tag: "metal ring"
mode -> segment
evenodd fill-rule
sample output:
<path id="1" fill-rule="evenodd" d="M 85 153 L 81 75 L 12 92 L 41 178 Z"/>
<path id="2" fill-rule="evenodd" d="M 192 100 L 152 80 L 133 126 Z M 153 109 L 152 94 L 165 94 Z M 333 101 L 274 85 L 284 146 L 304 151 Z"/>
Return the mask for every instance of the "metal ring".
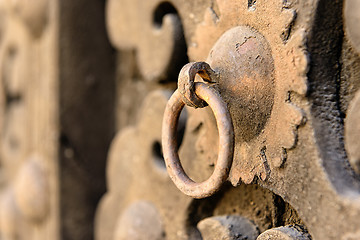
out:
<path id="1" fill-rule="evenodd" d="M 196 82 L 195 85 L 195 92 L 197 96 L 206 101 L 212 110 L 215 116 L 219 133 L 219 152 L 214 171 L 208 180 L 198 183 L 193 181 L 187 176 L 180 162 L 177 150 L 176 134 L 179 116 L 184 106 L 181 95 L 177 89 L 169 100 L 166 107 L 163 120 L 162 131 L 162 141 L 164 158 L 168 172 L 172 180 L 178 188 L 185 194 L 194 198 L 204 198 L 210 196 L 220 189 L 221 186 L 228 178 L 229 173 L 233 158 L 234 142 L 234 133 L 231 118 L 226 105 L 221 98 L 219 94 L 214 88 L 203 83 Z"/>
<path id="2" fill-rule="evenodd" d="M 198 75 L 203 79 L 201 80 L 211 83 L 216 83 L 218 80 L 218 74 L 212 69 L 208 63 L 204 62 L 192 62 L 185 65 L 181 70 L 179 74 L 178 81 L 178 89 L 181 94 L 183 102 L 187 105 L 191 107 L 197 108 L 201 108 L 207 106 L 206 102 L 201 99 L 195 94 L 194 90 L 195 80 L 195 76 Z"/>

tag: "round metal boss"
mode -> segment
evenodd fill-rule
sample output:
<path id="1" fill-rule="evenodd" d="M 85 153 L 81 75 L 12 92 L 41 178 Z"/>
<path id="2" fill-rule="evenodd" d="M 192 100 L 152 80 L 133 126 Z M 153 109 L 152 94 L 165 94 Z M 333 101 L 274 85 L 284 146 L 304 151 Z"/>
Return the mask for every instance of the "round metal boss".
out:
<path id="1" fill-rule="evenodd" d="M 168 172 L 172 180 L 179 189 L 185 194 L 194 198 L 202 198 L 210 196 L 220 189 L 221 185 L 227 180 L 232 162 L 233 158 L 234 142 L 234 134 L 233 127 L 230 115 L 228 111 L 226 103 L 222 100 L 218 92 L 213 88 L 203 83 L 196 82 L 195 85 L 195 92 L 197 96 L 207 102 L 215 116 L 219 133 L 219 151 L 218 158 L 215 165 L 214 171 L 208 180 L 198 183 L 193 181 L 187 176 L 181 164 L 177 150 L 176 134 L 179 116 L 185 104 L 182 100 L 180 93 L 176 90 L 169 100 L 166 107 L 163 120 L 162 131 L 162 141 L 164 158 Z"/>

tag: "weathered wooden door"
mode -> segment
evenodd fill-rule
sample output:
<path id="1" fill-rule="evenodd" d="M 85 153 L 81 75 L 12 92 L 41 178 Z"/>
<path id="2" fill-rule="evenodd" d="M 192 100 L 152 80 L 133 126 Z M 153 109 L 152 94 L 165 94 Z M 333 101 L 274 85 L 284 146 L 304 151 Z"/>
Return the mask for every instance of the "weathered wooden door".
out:
<path id="1" fill-rule="evenodd" d="M 148 240 L 173 239 L 233 239 L 254 240 L 277 239 L 353 240 L 360 239 L 360 157 L 359 153 L 360 63 L 360 2 L 356 0 L 128 0 L 32 0 L 2 0 L 0 7 L 0 240 L 85 239 L 107 240 L 140 239 Z"/>

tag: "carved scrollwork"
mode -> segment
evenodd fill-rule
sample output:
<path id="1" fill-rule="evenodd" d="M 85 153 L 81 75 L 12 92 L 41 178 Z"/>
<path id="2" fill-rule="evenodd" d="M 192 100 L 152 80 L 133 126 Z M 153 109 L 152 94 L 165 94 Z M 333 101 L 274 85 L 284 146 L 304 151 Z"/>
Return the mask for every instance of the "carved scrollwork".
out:
<path id="1" fill-rule="evenodd" d="M 176 10 L 170 3 L 157 0 L 149 0 L 145 1 L 137 0 L 110 0 L 107 4 L 107 27 L 110 39 L 112 43 L 118 50 L 125 49 L 132 49 L 136 50 L 139 69 L 145 79 L 151 81 L 157 81 L 166 80 L 171 73 L 176 72 L 182 66 L 183 60 L 186 55 L 186 51 L 182 29 L 182 24 L 180 19 L 176 12 Z"/>
<path id="2" fill-rule="evenodd" d="M 308 60 L 305 48 L 305 34 L 303 29 L 292 31 L 291 27 L 296 17 L 296 12 L 280 1 L 256 1 L 256 7 L 245 1 L 223 0 L 217 0 L 218 12 L 211 8 L 205 13 L 204 20 L 198 27 L 192 41 L 195 43 L 189 46 L 189 56 L 192 60 L 201 61 L 206 60 L 213 69 L 218 66 L 220 73 L 222 68 L 217 59 L 222 53 L 216 50 L 217 45 L 224 46 L 218 42 L 227 37 L 235 50 L 231 56 L 238 59 L 238 66 L 228 66 L 235 71 L 240 72 L 233 78 L 225 76 L 223 82 L 219 86 L 228 102 L 238 137 L 236 141 L 233 166 L 229 177 L 234 186 L 240 182 L 251 183 L 256 175 L 263 180 L 269 176 L 271 169 L 282 166 L 287 157 L 287 151 L 295 147 L 297 139 L 297 127 L 304 123 L 304 112 L 290 100 L 295 93 L 303 97 L 307 91 L 306 74 L 308 70 Z M 243 27 L 236 39 L 230 39 L 226 31 L 237 26 Z M 234 96 L 239 97 L 238 103 L 233 103 Z M 262 79 L 268 79 L 266 84 L 261 85 Z M 223 51 L 226 55 L 229 50 Z"/>
<path id="3" fill-rule="evenodd" d="M 190 204 L 191 200 L 178 191 L 171 181 L 167 174 L 161 154 L 161 121 L 166 104 L 171 92 L 165 91 L 156 91 L 149 94 L 145 100 L 140 110 L 140 114 L 136 126 L 128 127 L 119 132 L 112 142 L 108 159 L 107 175 L 108 191 L 101 201 L 97 210 L 96 223 L 97 227 L 96 232 L 96 239 L 102 240 L 119 239 L 128 239 L 134 237 L 134 239 L 163 239 L 162 232 L 176 237 L 176 232 L 182 232 L 181 234 L 185 236 L 185 231 L 180 229 L 185 217 L 185 211 L 178 212 L 174 215 L 166 209 L 170 207 L 175 208 L 178 206 L 186 207 Z M 152 222 L 144 226 L 149 230 L 143 229 L 132 235 L 128 228 L 139 228 L 141 224 L 137 224 L 135 220 L 130 215 L 134 214 L 148 223 L 152 218 Z M 127 229 L 123 228 L 128 225 Z"/>
<path id="4" fill-rule="evenodd" d="M 304 222 L 294 222 L 300 225 L 306 225 L 314 239 L 357 239 L 359 208 L 358 179 L 350 179 L 344 170 L 351 170 L 347 164 L 345 154 L 340 156 L 339 149 L 344 146 L 336 145 L 337 141 L 342 144 L 341 117 L 337 115 L 337 74 L 343 70 L 338 58 L 339 52 L 335 52 L 335 48 L 340 51 L 343 36 L 341 14 L 342 1 L 293 1 L 261 0 L 251 1 L 217 0 L 207 4 L 208 9 L 201 24 L 197 25 L 197 30 L 193 31 L 192 27 L 187 28 L 189 44 L 189 56 L 191 61 L 206 61 L 213 53 L 212 48 L 225 32 L 240 26 L 243 34 L 234 45 L 241 54 L 258 43 L 270 51 L 259 51 L 269 55 L 261 61 L 271 69 L 270 74 L 264 74 L 259 77 L 269 76 L 267 89 L 256 89 L 258 83 L 252 77 L 240 79 L 247 89 L 234 96 L 243 98 L 241 103 L 246 103 L 247 97 L 262 101 L 263 93 L 274 93 L 268 98 L 274 100 L 263 112 L 261 123 L 256 126 L 256 121 L 249 123 L 258 128 L 248 138 L 237 142 L 236 156 L 230 178 L 233 185 L 243 183 L 258 183 L 280 195 L 287 202 L 293 204 Z M 108 176 L 123 176 L 122 181 L 110 181 L 110 191 L 103 200 L 99 210 L 98 227 L 99 231 L 108 232 L 103 222 L 111 222 L 105 213 L 115 209 L 119 213 L 119 205 L 124 205 L 121 212 L 134 201 L 134 197 L 127 198 L 123 191 L 127 187 L 133 172 L 139 171 L 140 161 L 145 161 L 137 150 L 125 155 L 126 148 L 131 149 L 134 144 L 128 143 L 140 130 L 149 131 L 137 125 L 131 132 L 127 129 L 114 140 L 109 162 L 114 163 L 118 153 L 118 163 L 110 166 Z M 217 146 L 217 131 L 210 111 L 190 109 L 185 140 L 192 143 L 186 146 L 191 158 L 200 161 L 192 161 L 190 167 L 184 166 L 194 180 L 201 180 L 202 173 L 211 172 L 217 152 L 212 150 L 212 146 Z M 282 220 L 278 218 L 279 222 L 260 230 L 263 234 L 257 239 L 266 239 L 271 237 L 288 239 L 297 238 L 308 239 L 308 234 L 290 226 L 282 226 L 294 223 L 282 224 Z M 242 200 L 234 196 L 226 200 L 230 211 L 241 202 L 249 202 L 248 196 Z M 357 119 L 356 109 L 350 106 L 346 122 L 351 121 L 350 115 Z M 142 199 L 149 197 L 146 193 L 142 195 L 131 186 L 131 193 Z M 132 170 L 120 174 L 113 169 L 127 168 Z M 203 15 L 195 11 L 189 15 L 200 19 Z M 307 51 L 312 55 L 311 71 L 309 71 L 310 62 Z M 249 77 L 252 72 L 250 67 L 244 75 Z M 246 115 L 244 119 L 251 122 L 252 115 Z M 221 225 L 220 230 L 228 231 L 229 227 Z M 150 179 L 147 174 L 142 175 L 146 182 Z M 355 135 L 354 128 L 347 128 L 351 133 Z M 334 215 L 341 221 L 333 222 Z M 343 237 L 339 234 L 354 232 Z M 245 54 L 256 59 L 257 55 Z M 255 103 L 250 110 L 257 110 Z M 137 44 L 129 47 L 137 50 Z M 125 186 L 115 186 L 120 182 Z M 230 190 L 224 187 L 225 194 Z M 171 189 L 167 195 L 174 194 Z M 245 127 L 239 131 L 248 131 Z M 158 207 L 160 213 L 164 208 Z M 193 1 L 185 1 L 184 6 L 188 3 Z M 137 165 L 129 164 L 130 160 Z M 252 185 L 243 184 L 239 187 Z M 135 143 L 142 142 L 138 139 Z"/>

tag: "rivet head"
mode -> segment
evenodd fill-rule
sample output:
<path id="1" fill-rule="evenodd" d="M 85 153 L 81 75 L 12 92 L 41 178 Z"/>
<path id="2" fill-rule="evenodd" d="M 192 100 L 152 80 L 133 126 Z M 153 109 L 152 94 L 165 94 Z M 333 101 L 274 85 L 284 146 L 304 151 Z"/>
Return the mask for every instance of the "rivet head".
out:
<path id="1" fill-rule="evenodd" d="M 264 37 L 259 33 L 247 26 L 239 26 L 229 30 L 222 35 L 211 50 L 206 62 L 219 74 L 218 87 L 221 95 L 227 103 L 233 120 L 235 133 L 235 138 L 240 141 L 248 141 L 260 133 L 270 116 L 274 100 L 275 89 L 274 76 L 274 66 L 270 46 Z"/>

